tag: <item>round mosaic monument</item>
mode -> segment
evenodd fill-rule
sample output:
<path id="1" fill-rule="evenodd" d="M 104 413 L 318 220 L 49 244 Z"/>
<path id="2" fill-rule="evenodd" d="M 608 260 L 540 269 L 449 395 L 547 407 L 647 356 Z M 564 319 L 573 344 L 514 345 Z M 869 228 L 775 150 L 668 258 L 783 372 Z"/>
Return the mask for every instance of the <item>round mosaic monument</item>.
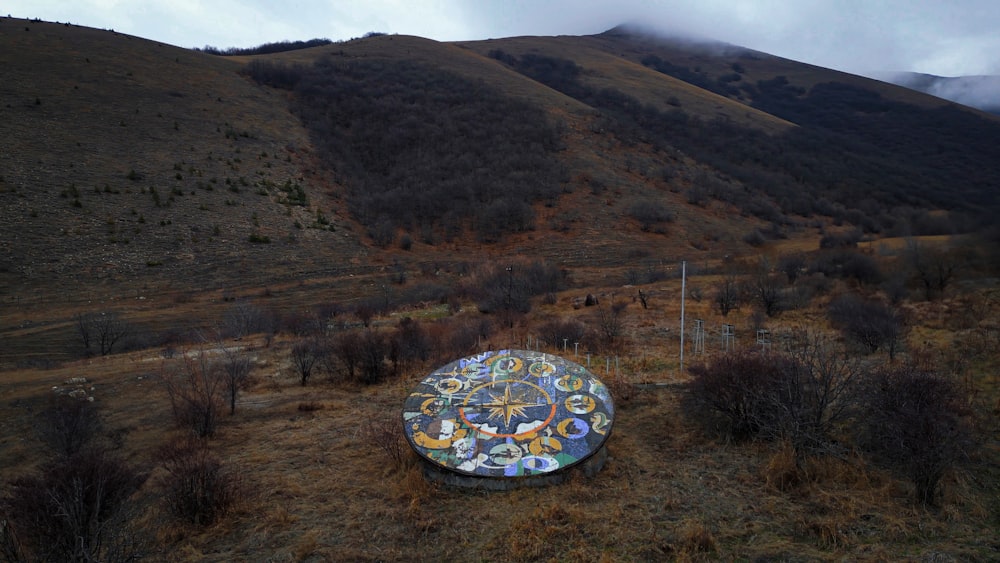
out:
<path id="1" fill-rule="evenodd" d="M 434 468 L 470 477 L 515 478 L 550 475 L 577 465 L 594 465 L 592 457 L 601 459 L 594 471 L 599 470 L 605 456 L 603 446 L 611 431 L 614 417 L 613 401 L 606 386 L 585 368 L 558 356 L 525 350 L 501 350 L 487 352 L 455 361 L 436 370 L 419 383 L 404 403 L 403 416 L 405 435 L 413 449 Z"/>

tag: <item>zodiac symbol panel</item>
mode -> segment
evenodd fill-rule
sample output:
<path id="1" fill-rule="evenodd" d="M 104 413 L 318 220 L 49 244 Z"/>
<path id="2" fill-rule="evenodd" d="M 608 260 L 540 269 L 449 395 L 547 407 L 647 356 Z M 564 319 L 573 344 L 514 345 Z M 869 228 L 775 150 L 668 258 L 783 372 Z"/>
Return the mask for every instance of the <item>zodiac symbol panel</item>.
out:
<path id="1" fill-rule="evenodd" d="M 499 350 L 468 357 L 443 366 L 422 380 L 405 401 L 402 415 L 407 439 L 416 452 L 426 460 L 442 468 L 468 475 L 486 477 L 516 477 L 545 474 L 570 467 L 585 460 L 602 448 L 611 431 L 614 415 L 613 402 L 607 387 L 584 367 L 558 356 L 523 350 Z"/>

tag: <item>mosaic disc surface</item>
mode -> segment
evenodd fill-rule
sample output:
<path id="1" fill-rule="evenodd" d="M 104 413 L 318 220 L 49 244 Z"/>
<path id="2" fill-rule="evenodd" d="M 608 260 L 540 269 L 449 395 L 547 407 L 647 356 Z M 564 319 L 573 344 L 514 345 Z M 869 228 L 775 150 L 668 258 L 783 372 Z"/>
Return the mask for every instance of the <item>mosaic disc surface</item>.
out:
<path id="1" fill-rule="evenodd" d="M 584 367 L 558 356 L 523 350 L 499 350 L 463 358 L 439 368 L 421 381 L 404 403 L 403 419 L 406 438 L 417 453 L 434 464 L 462 474 L 487 477 L 517 477 L 544 474 L 573 466 L 597 452 L 610 434 L 614 417 L 613 401 L 606 386 Z"/>

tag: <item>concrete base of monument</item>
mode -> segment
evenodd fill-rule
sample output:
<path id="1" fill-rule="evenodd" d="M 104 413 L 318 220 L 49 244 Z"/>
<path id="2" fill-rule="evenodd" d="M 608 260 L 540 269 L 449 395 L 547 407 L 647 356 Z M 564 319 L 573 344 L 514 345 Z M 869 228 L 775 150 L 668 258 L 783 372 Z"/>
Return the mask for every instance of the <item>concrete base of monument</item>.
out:
<path id="1" fill-rule="evenodd" d="M 593 477 L 603 468 L 608 456 L 606 447 L 602 447 L 589 457 L 566 468 L 545 473 L 541 472 L 530 475 L 525 475 L 505 477 L 488 477 L 465 474 L 449 470 L 426 460 L 421 460 L 425 477 L 429 480 L 449 486 L 472 489 L 501 491 L 529 487 L 538 487 L 554 485 L 564 482 L 574 475 L 579 474 L 589 477 Z"/>

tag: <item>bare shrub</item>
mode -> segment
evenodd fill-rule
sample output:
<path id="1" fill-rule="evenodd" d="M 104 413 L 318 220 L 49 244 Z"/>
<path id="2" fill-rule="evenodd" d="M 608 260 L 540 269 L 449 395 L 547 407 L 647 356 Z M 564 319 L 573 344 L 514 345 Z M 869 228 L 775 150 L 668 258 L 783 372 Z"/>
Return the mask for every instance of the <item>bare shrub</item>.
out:
<path id="1" fill-rule="evenodd" d="M 840 329 L 845 337 L 868 353 L 873 353 L 881 349 L 887 350 L 890 359 L 894 359 L 905 339 L 908 329 L 905 317 L 901 309 L 874 299 L 867 299 L 854 294 L 846 294 L 833 299 L 829 306 L 828 315 L 833 325 Z"/>
<path id="2" fill-rule="evenodd" d="M 171 404 L 173 415 L 178 426 L 188 428 L 200 437 L 209 437 L 214 435 L 218 421 L 218 415 L 223 403 L 224 379 L 217 364 L 212 361 L 205 349 L 192 353 L 186 353 L 177 361 L 163 370 L 162 376 Z"/>
<path id="3" fill-rule="evenodd" d="M 92 313 L 82 313 L 77 316 L 77 329 L 82 341 L 85 353 L 89 355 L 93 353 L 93 346 L 96 345 L 101 356 L 109 355 L 117 344 L 132 333 L 132 326 L 115 311 L 104 311 Z"/>
<path id="4" fill-rule="evenodd" d="M 696 364 L 688 368 L 693 378 L 689 384 L 689 412 L 698 419 L 711 425 L 719 417 L 730 437 L 745 439 L 759 434 L 763 423 L 767 418 L 765 399 L 779 378 L 781 369 L 769 354 L 751 351 L 717 357 L 707 364 Z"/>
<path id="5" fill-rule="evenodd" d="M 582 342 L 586 342 L 588 333 L 587 326 L 579 320 L 572 318 L 559 318 L 547 321 L 537 328 L 538 333 L 544 342 L 550 342 L 555 346 L 561 348 L 565 342 L 567 346 Z"/>
<path id="6" fill-rule="evenodd" d="M 675 215 L 663 205 L 659 200 L 648 199 L 637 199 L 630 202 L 627 207 L 626 214 L 637 221 L 641 224 L 641 229 L 645 232 L 661 228 L 663 223 L 669 223 L 675 221 Z"/>
<path id="7" fill-rule="evenodd" d="M 691 366 L 693 378 L 690 387 L 696 416 L 710 422 L 713 415 L 721 415 L 725 421 L 729 434 L 736 438 L 758 437 L 783 442 L 791 446 L 798 466 L 809 453 L 830 451 L 832 447 L 831 435 L 838 424 L 846 420 L 857 402 L 857 392 L 863 368 L 854 357 L 837 347 L 827 339 L 811 334 L 787 354 L 768 351 L 750 352 L 724 356 L 707 364 Z"/>
<path id="8" fill-rule="evenodd" d="M 241 338 L 251 334 L 264 333 L 273 333 L 278 324 L 278 319 L 276 315 L 246 300 L 238 300 L 225 313 L 223 318 L 224 336 L 237 338 Z"/>
<path id="9" fill-rule="evenodd" d="M 324 409 L 324 404 L 319 402 L 313 401 L 308 401 L 306 402 L 302 402 L 297 405 L 297 410 L 301 412 L 313 412 Z"/>
<path id="10" fill-rule="evenodd" d="M 776 364 L 784 369 L 766 398 L 769 415 L 761 430 L 767 437 L 787 442 L 792 448 L 800 467 L 807 453 L 828 452 L 833 446 L 831 437 L 837 426 L 854 413 L 858 404 L 858 391 L 865 368 L 858 359 L 826 337 L 815 334 L 806 334 Z"/>
<path id="11" fill-rule="evenodd" d="M 385 376 L 387 371 L 385 361 L 388 350 L 386 338 L 381 333 L 371 330 L 365 330 L 360 341 L 361 345 L 360 382 L 367 385 L 373 385 L 381 382 Z"/>
<path id="12" fill-rule="evenodd" d="M 386 360 L 391 351 L 390 343 L 383 334 L 369 328 L 361 331 L 350 331 L 339 334 L 333 345 L 332 352 L 346 371 L 346 376 L 349 381 L 369 385 L 381 382 L 388 372 Z"/>
<path id="13" fill-rule="evenodd" d="M 600 335 L 600 344 L 608 350 L 617 350 L 623 346 L 624 329 L 625 325 L 624 313 L 628 303 L 624 301 L 615 302 L 612 297 L 612 301 L 610 305 L 602 305 L 598 307 L 594 320 Z"/>
<path id="14" fill-rule="evenodd" d="M 237 470 L 223 465 L 200 441 L 187 440 L 168 444 L 159 449 L 157 457 L 166 473 L 158 481 L 166 507 L 175 517 L 195 525 L 208 526 L 226 515 L 235 507 L 237 500 L 247 492 L 241 473 Z"/>
<path id="15" fill-rule="evenodd" d="M 376 307 L 370 302 L 362 302 L 355 307 L 354 312 L 355 316 L 361 321 L 364 327 L 369 327 L 373 318 L 375 317 L 376 311 Z"/>
<path id="16" fill-rule="evenodd" d="M 839 249 L 822 252 L 816 255 L 809 267 L 809 271 L 821 273 L 829 278 L 850 279 L 856 280 L 862 286 L 870 286 L 880 284 L 884 277 L 876 260 L 872 256 L 853 250 Z"/>
<path id="17" fill-rule="evenodd" d="M 824 235 L 820 241 L 820 249 L 837 248 L 855 248 L 862 237 L 862 232 L 856 229 L 851 231 L 838 233 L 832 233 Z"/>
<path id="18" fill-rule="evenodd" d="M 806 259 L 804 254 L 797 252 L 798 253 L 786 254 L 779 257 L 777 265 L 778 270 L 785 274 L 789 284 L 794 284 L 800 274 L 805 271 L 806 263 Z"/>
<path id="19" fill-rule="evenodd" d="M 27 560 L 54 561 L 133 561 L 141 554 L 141 541 L 132 524 L 135 514 L 129 497 L 145 482 L 146 477 L 106 450 L 99 448 L 86 448 L 70 456 L 57 458 L 44 466 L 38 475 L 17 479 L 11 483 L 1 511 L 9 516 L 7 523 L 9 539 L 9 551 L 20 547 Z"/>
<path id="20" fill-rule="evenodd" d="M 49 405 L 41 413 L 37 427 L 41 440 L 52 449 L 57 456 L 69 457 L 79 452 L 94 441 L 99 434 L 103 425 L 97 408 L 93 402 L 67 395 L 58 394 L 51 396 Z"/>
<path id="21" fill-rule="evenodd" d="M 360 336 L 358 332 L 353 330 L 340 333 L 334 339 L 331 350 L 333 356 L 339 360 L 340 364 L 346 372 L 346 378 L 349 380 L 355 380 L 358 367 L 361 361 L 361 351 Z"/>
<path id="22" fill-rule="evenodd" d="M 0 513 L 0 560 L 12 563 L 18 563 L 28 561 L 27 557 L 10 520 Z"/>
<path id="23" fill-rule="evenodd" d="M 765 259 L 761 259 L 755 272 L 748 281 L 748 290 L 753 299 L 765 313 L 769 317 L 775 317 L 785 310 L 783 284 L 778 275 L 771 271 L 771 264 Z"/>
<path id="24" fill-rule="evenodd" d="M 963 253 L 957 252 L 953 249 L 931 247 L 925 244 L 921 244 L 915 239 L 909 239 L 907 243 L 905 254 L 906 259 L 909 264 L 914 276 L 923 288 L 926 300 L 932 300 L 943 296 L 946 290 L 952 283 L 958 272 L 965 266 Z"/>
<path id="25" fill-rule="evenodd" d="M 679 531 L 678 543 L 680 552 L 686 554 L 710 553 L 717 551 L 717 543 L 711 531 L 705 526 L 703 522 L 688 520 L 683 525 Z"/>
<path id="26" fill-rule="evenodd" d="M 435 323 L 428 330 L 433 347 L 433 356 L 437 362 L 450 361 L 455 358 L 465 356 L 483 349 L 491 349 L 492 345 L 489 340 L 495 331 L 495 326 L 489 318 L 482 318 L 478 319 L 458 319 L 445 323 Z"/>
<path id="27" fill-rule="evenodd" d="M 925 505 L 937 504 L 940 494 L 939 485 L 946 472 L 968 456 L 975 445 L 967 401 L 956 381 L 912 365 L 904 365 L 884 368 L 875 373 L 865 395 L 867 399 L 863 441 L 883 463 L 907 475 L 915 487 L 916 500 Z"/>
<path id="28" fill-rule="evenodd" d="M 531 310 L 530 297 L 561 290 L 566 284 L 566 273 L 542 261 L 512 260 L 508 265 L 502 266 L 491 262 L 479 267 L 470 277 L 464 288 L 467 293 L 475 300 L 480 311 L 486 313 L 515 313 L 524 314 Z"/>
<path id="29" fill-rule="evenodd" d="M 400 373 L 413 363 L 426 361 L 430 358 L 432 344 L 426 331 L 419 322 L 405 316 L 390 337 L 389 342 L 389 357 L 393 364 L 395 373 Z"/>
<path id="30" fill-rule="evenodd" d="M 282 330 L 293 335 L 302 337 L 315 336 L 325 334 L 326 330 L 326 320 L 321 317 L 317 311 L 296 311 L 282 316 Z"/>
<path id="31" fill-rule="evenodd" d="M 399 469 L 404 467 L 405 455 L 408 449 L 403 438 L 403 431 L 400 419 L 385 417 L 379 419 L 369 418 L 363 430 L 366 444 L 372 445 L 388 459 L 393 468 Z"/>

